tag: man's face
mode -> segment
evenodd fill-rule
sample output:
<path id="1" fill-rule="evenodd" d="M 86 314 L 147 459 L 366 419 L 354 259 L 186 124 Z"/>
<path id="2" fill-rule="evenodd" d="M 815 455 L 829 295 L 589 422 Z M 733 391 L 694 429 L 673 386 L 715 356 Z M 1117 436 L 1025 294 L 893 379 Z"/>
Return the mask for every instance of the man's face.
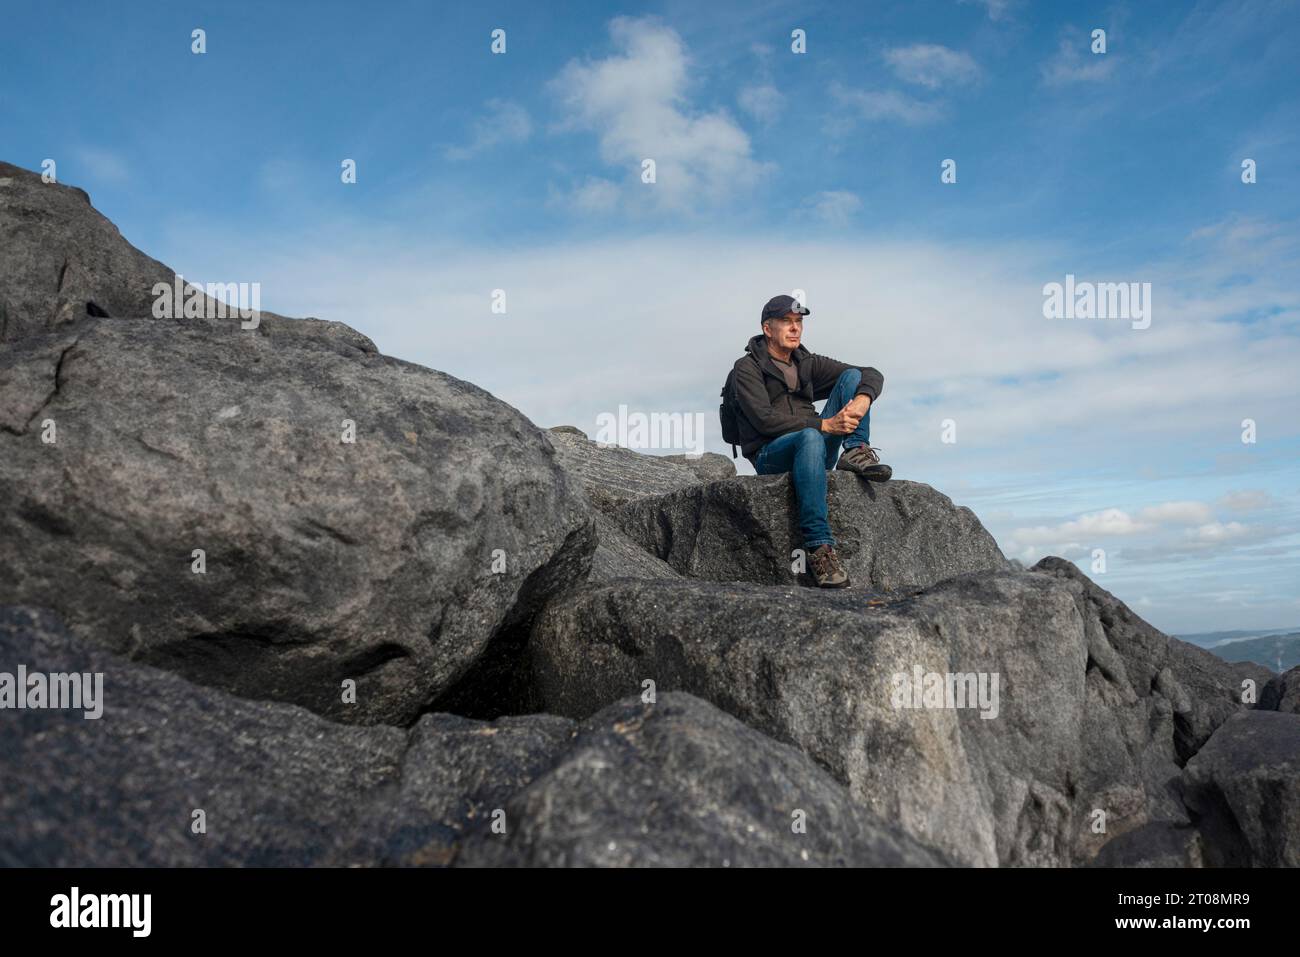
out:
<path id="1" fill-rule="evenodd" d="M 784 317 L 768 320 L 769 334 L 773 342 L 778 346 L 793 350 L 800 345 L 803 323 L 803 316 L 795 313 L 789 313 Z"/>

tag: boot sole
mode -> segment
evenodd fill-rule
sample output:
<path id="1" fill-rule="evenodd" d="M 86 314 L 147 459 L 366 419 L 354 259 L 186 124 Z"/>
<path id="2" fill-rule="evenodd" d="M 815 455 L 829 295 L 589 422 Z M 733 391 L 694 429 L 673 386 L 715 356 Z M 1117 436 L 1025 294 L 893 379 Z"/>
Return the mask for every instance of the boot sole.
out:
<path id="1" fill-rule="evenodd" d="M 862 471 L 851 468 L 841 468 L 837 465 L 836 470 L 843 471 L 858 475 L 861 478 L 868 481 L 881 482 L 887 481 L 892 478 L 892 468 L 886 466 L 883 470 L 876 468 L 871 469 L 867 471 Z"/>
<path id="2" fill-rule="evenodd" d="M 837 589 L 847 587 L 851 584 L 851 579 L 847 579 L 843 582 L 839 583 L 817 583 L 817 587 L 822 588 Z"/>

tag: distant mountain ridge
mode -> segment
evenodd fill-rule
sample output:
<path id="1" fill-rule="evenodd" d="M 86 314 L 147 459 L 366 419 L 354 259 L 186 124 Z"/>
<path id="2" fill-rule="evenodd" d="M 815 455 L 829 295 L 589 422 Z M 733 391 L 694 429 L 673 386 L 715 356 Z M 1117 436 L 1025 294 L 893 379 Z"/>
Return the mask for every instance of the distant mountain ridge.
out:
<path id="1" fill-rule="evenodd" d="M 1263 637 L 1300 635 L 1300 625 L 1270 629 L 1254 629 L 1219 631 L 1174 635 L 1179 639 L 1206 649 L 1212 649 L 1229 643 Z"/>

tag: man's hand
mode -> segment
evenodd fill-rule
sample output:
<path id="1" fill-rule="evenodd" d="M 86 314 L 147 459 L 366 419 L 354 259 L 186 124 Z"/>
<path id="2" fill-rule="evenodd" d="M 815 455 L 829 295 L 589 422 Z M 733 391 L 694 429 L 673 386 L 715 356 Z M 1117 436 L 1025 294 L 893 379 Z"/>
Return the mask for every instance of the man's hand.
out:
<path id="1" fill-rule="evenodd" d="M 821 430 L 826 433 L 838 435 L 849 435 L 855 430 L 870 405 L 870 398 L 865 395 L 857 395 L 837 414 L 827 419 L 822 420 Z"/>
<path id="2" fill-rule="evenodd" d="M 855 414 L 851 407 L 847 406 L 831 418 L 822 420 L 821 428 L 822 432 L 838 435 L 849 435 L 856 429 L 861 417 Z"/>

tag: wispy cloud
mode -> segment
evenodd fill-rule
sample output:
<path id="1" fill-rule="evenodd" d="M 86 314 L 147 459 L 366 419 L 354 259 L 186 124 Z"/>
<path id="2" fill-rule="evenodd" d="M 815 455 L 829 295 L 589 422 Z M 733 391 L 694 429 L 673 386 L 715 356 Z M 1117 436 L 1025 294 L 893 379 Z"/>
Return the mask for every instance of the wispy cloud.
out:
<path id="1" fill-rule="evenodd" d="M 1092 53 L 1089 39 L 1086 35 L 1072 36 L 1061 39 L 1056 53 L 1040 64 L 1040 71 L 1044 82 L 1049 86 L 1060 86 L 1079 83 L 1095 83 L 1107 80 L 1113 73 L 1118 62 L 1117 53 Z"/>
<path id="2" fill-rule="evenodd" d="M 532 121 L 527 111 L 517 103 L 493 98 L 486 103 L 486 114 L 475 121 L 469 142 L 464 145 L 447 147 L 443 153 L 449 160 L 465 160 L 501 144 L 522 142 L 528 139 L 533 129 Z"/>
<path id="3" fill-rule="evenodd" d="M 1216 504 L 1221 508 L 1241 512 L 1254 511 L 1268 507 L 1274 503 L 1273 497 L 1266 491 L 1256 489 L 1254 490 L 1239 490 L 1226 493 L 1217 500 Z"/>
<path id="4" fill-rule="evenodd" d="M 784 108 L 785 97 L 772 83 L 760 83 L 743 88 L 738 95 L 737 100 L 742 110 L 761 122 L 766 123 L 774 122 Z"/>
<path id="5" fill-rule="evenodd" d="M 863 206 L 860 197 L 849 191 L 837 190 L 835 191 L 822 191 L 806 198 L 803 205 L 806 213 L 812 217 L 828 224 L 839 226 L 847 225 L 854 215 Z"/>
<path id="6" fill-rule="evenodd" d="M 909 125 L 921 125 L 934 122 L 943 116 L 943 108 L 936 103 L 923 101 L 896 90 L 866 90 L 852 89 L 836 82 L 831 88 L 831 94 L 836 101 L 853 111 L 857 118 L 871 122 L 882 121 L 896 121 Z"/>
<path id="7" fill-rule="evenodd" d="M 618 183 L 596 176 L 588 176 L 585 180 L 567 190 L 552 186 L 549 202 L 551 206 L 558 206 L 585 215 L 591 215 L 611 213 L 618 208 L 621 192 Z"/>
<path id="8" fill-rule="evenodd" d="M 1212 519 L 1213 511 L 1207 503 L 1196 501 L 1178 501 L 1164 503 L 1143 508 L 1138 514 L 1141 521 L 1157 524 L 1186 524 L 1207 523 Z"/>
<path id="9" fill-rule="evenodd" d="M 953 50 L 945 46 L 932 44 L 917 44 L 909 46 L 894 48 L 886 51 L 884 55 L 886 62 L 901 80 L 931 89 L 957 84 L 965 85 L 978 81 L 982 75 L 981 69 L 969 54 Z"/>

